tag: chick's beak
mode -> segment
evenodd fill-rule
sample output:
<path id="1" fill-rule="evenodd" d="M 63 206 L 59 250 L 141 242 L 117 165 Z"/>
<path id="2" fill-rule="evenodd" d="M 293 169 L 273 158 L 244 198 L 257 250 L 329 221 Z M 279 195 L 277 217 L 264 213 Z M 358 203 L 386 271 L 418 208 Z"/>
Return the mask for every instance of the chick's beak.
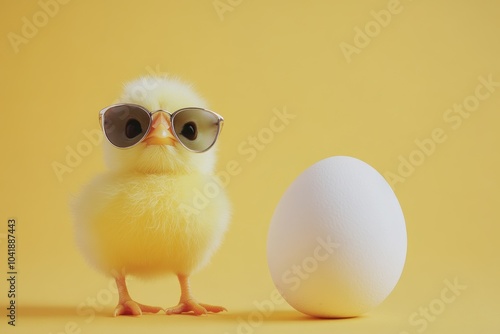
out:
<path id="1" fill-rule="evenodd" d="M 170 123 L 169 116 L 167 113 L 160 111 L 153 114 L 152 119 L 152 123 L 150 131 L 146 137 L 144 141 L 147 145 L 167 145 L 174 146 L 176 141 L 175 137 L 172 133 L 172 128 Z"/>

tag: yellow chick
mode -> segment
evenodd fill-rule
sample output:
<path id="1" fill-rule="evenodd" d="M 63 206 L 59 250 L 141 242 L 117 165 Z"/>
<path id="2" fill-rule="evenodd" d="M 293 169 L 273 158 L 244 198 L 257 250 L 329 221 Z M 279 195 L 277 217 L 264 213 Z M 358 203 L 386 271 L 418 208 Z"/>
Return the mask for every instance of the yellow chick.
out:
<path id="1" fill-rule="evenodd" d="M 148 76 L 126 84 L 119 104 L 104 109 L 100 114 L 102 128 L 106 137 L 103 150 L 108 171 L 94 178 L 77 197 L 73 206 L 77 243 L 88 262 L 101 272 L 115 278 L 120 298 L 113 315 L 140 315 L 144 312 L 158 313 L 164 308 L 140 304 L 129 296 L 125 278 L 130 275 L 146 278 L 171 273 L 177 275 L 181 290 L 179 304 L 164 310 L 168 314 L 192 313 L 199 315 L 224 311 L 224 307 L 200 303 L 193 297 L 188 277 L 206 265 L 220 244 L 229 223 L 230 206 L 224 190 L 220 186 L 201 202 L 194 201 L 195 197 L 203 194 L 208 184 L 212 189 L 217 185 L 213 176 L 215 161 L 215 143 L 222 126 L 222 117 L 205 109 L 206 103 L 186 84 L 176 79 L 159 76 Z"/>

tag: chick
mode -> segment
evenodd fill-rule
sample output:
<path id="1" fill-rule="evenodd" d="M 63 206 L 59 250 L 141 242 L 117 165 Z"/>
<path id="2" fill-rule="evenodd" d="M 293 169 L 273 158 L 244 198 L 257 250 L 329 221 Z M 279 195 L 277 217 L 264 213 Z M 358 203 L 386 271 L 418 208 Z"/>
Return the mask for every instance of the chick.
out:
<path id="1" fill-rule="evenodd" d="M 180 283 L 181 295 L 178 305 L 165 309 L 166 314 L 192 313 L 199 315 L 224 311 L 224 307 L 200 303 L 192 295 L 189 279 L 191 275 L 206 265 L 220 244 L 229 223 L 230 205 L 223 189 L 219 187 L 216 195 L 210 194 L 202 204 L 193 202 L 194 197 L 203 192 L 208 183 L 215 184 L 213 175 L 216 158 L 214 147 L 202 153 L 195 153 L 182 146 L 173 134 L 171 120 L 167 112 L 152 113 L 152 125 L 144 140 L 131 148 L 120 149 L 105 140 L 103 149 L 108 171 L 94 178 L 75 199 L 73 207 L 77 243 L 87 261 L 99 271 L 114 278 L 119 292 L 119 301 L 113 315 L 140 315 L 144 312 L 158 313 L 164 308 L 140 304 L 132 299 L 127 288 L 126 279 L 129 275 L 145 278 L 171 273 L 176 275 Z M 176 79 L 159 76 L 148 76 L 126 84 L 120 102 L 140 105 L 151 111 L 162 110 L 172 112 L 185 107 L 205 107 L 205 101 L 194 92 L 190 86 Z"/>

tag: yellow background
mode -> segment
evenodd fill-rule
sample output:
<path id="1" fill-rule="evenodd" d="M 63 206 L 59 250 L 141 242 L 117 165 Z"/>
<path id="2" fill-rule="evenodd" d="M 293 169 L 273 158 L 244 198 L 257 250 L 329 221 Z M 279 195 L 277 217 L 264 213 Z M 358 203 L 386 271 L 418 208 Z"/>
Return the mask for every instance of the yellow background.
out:
<path id="1" fill-rule="evenodd" d="M 15 52 L 8 38 L 8 33 L 22 34 L 23 17 L 30 21 L 42 9 L 36 1 L 1 1 L 0 22 L 0 88 L 1 114 L 0 233 L 5 234 L 8 217 L 18 219 L 18 316 L 16 329 L 6 325 L 5 311 L 1 311 L 0 331 L 27 333 L 136 333 L 140 331 L 182 333 L 417 333 L 421 328 L 408 319 L 421 308 L 438 305 L 445 279 L 468 286 L 429 323 L 424 333 L 495 333 L 500 330 L 499 209 L 500 86 L 455 130 L 442 118 L 447 109 L 473 95 L 481 76 L 500 82 L 500 3 L 493 1 L 457 1 L 401 0 L 398 14 L 391 14 L 391 22 L 377 32 L 372 13 L 387 9 L 389 1 L 221 1 L 232 8 L 219 16 L 212 1 L 69 1 Z M 89 268 L 75 247 L 68 202 L 71 196 L 104 167 L 99 144 L 60 182 L 51 166 L 55 161 L 64 164 L 68 147 L 75 149 L 86 139 L 82 132 L 98 129 L 97 112 L 117 99 L 122 83 L 152 71 L 169 73 L 190 81 L 209 102 L 211 108 L 224 116 L 226 121 L 219 145 L 219 171 L 232 159 L 241 163 L 242 172 L 232 178 L 227 189 L 235 209 L 230 232 L 210 265 L 193 278 L 194 292 L 201 301 L 223 304 L 230 312 L 206 317 L 149 315 L 138 318 L 110 318 L 117 299 L 108 286 L 111 281 Z M 313 320 L 282 304 L 260 324 L 244 325 L 257 311 L 254 303 L 269 300 L 274 287 L 267 269 L 265 246 L 268 227 L 273 210 L 287 186 L 307 167 L 328 156 L 349 155 L 366 161 L 382 173 L 397 172 L 401 156 L 418 155 L 415 140 L 429 139 L 434 128 L 442 128 L 447 137 L 404 182 L 393 185 L 405 214 L 408 233 L 408 258 L 400 283 L 384 303 L 362 317 L 344 320 Z M 150 282 L 131 281 L 131 294 L 140 302 L 170 306 L 178 302 L 177 280 L 168 277 Z M 275 108 L 297 115 L 250 163 L 237 147 L 268 126 Z M 340 48 L 341 43 L 355 44 L 356 26 L 363 31 L 368 23 L 374 37 L 347 60 Z M 4 274 L 0 274 L 0 305 L 7 303 Z M 83 304 L 84 310 L 95 310 L 96 318 L 77 314 L 77 307 Z M 4 250 L 0 254 L 1 272 L 6 271 Z M 97 298 L 97 304 L 91 308 L 89 298 Z"/>

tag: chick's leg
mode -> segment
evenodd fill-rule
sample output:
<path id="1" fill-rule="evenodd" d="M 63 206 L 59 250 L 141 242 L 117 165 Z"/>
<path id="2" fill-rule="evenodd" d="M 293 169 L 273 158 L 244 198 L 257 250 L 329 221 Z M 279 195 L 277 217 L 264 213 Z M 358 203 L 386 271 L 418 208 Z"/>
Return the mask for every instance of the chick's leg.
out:
<path id="1" fill-rule="evenodd" d="M 192 295 L 190 288 L 189 280 L 188 276 L 178 275 L 178 279 L 180 284 L 181 290 L 181 295 L 179 303 L 175 306 L 167 309 L 165 313 L 169 315 L 173 314 L 177 314 L 193 312 L 196 315 L 201 315 L 209 313 L 218 313 L 223 311 L 227 311 L 224 307 L 206 304 L 197 302 Z"/>
<path id="2" fill-rule="evenodd" d="M 119 296 L 119 301 L 117 307 L 115 308 L 114 315 L 115 317 L 119 315 L 132 315 L 137 316 L 142 315 L 143 312 L 156 313 L 163 309 L 158 307 L 144 305 L 133 301 L 129 294 L 126 284 L 125 277 L 121 277 L 115 278 L 118 290 Z"/>

